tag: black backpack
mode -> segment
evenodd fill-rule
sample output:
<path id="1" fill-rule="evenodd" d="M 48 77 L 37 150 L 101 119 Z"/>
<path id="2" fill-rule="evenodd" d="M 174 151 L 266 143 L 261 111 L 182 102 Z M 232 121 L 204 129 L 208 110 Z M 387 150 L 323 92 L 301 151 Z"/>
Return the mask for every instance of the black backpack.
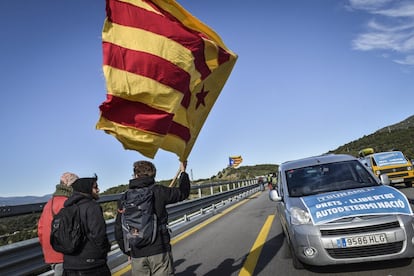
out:
<path id="1" fill-rule="evenodd" d="M 79 205 L 74 204 L 63 208 L 56 214 L 53 213 L 53 205 L 52 208 L 53 218 L 51 228 L 50 243 L 54 250 L 60 252 L 64 254 L 71 254 L 76 253 L 81 246 L 85 240 L 85 236 L 81 221 Z"/>
<path id="2" fill-rule="evenodd" d="M 151 187 L 142 187 L 144 188 L 129 189 L 121 196 L 120 205 L 121 220 L 125 253 L 126 252 L 130 252 L 131 247 L 140 248 L 153 243 L 156 237 L 157 231 L 157 217 L 154 211 L 154 207 L 153 192 Z"/>

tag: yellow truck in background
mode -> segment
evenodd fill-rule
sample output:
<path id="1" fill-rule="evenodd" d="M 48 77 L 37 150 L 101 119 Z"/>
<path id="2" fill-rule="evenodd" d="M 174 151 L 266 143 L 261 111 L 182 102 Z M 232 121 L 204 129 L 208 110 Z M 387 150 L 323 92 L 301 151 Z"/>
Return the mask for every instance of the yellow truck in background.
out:
<path id="1" fill-rule="evenodd" d="M 414 170 L 412 162 L 400 151 L 395 150 L 386 152 L 381 152 L 375 153 L 373 148 L 367 148 L 359 151 L 359 156 L 362 163 L 371 168 L 375 175 L 379 177 L 382 174 L 387 174 L 390 181 L 390 185 L 404 183 L 406 187 L 411 187 L 414 180 Z"/>

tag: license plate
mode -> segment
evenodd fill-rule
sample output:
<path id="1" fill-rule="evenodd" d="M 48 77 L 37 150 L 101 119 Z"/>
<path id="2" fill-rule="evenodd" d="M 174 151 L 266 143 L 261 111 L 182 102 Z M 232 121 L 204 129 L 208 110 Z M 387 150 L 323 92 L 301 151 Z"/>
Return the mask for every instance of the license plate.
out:
<path id="1" fill-rule="evenodd" d="M 404 179 L 403 178 L 400 178 L 396 179 L 391 179 L 391 182 L 394 183 L 400 183 L 404 182 Z"/>
<path id="2" fill-rule="evenodd" d="M 337 240 L 337 246 L 340 248 L 351 247 L 366 246 L 380 244 L 387 243 L 387 241 L 386 234 L 373 234 L 371 235 L 365 235 L 349 237 L 342 238 Z"/>

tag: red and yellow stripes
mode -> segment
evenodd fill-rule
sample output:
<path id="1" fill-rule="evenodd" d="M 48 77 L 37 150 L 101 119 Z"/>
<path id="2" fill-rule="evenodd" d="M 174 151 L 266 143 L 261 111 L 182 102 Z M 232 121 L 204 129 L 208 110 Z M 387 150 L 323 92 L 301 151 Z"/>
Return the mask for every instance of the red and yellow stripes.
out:
<path id="1" fill-rule="evenodd" d="M 243 160 L 241 156 L 240 155 L 238 156 L 230 156 L 229 159 L 229 166 L 234 167 L 232 168 L 237 168 L 242 162 Z"/>
<path id="2" fill-rule="evenodd" d="M 186 160 L 204 123 L 207 116 L 224 85 L 238 57 L 225 47 L 219 36 L 212 30 L 190 14 L 176 2 L 171 0 L 107 0 L 107 15 L 102 33 L 103 47 L 103 71 L 106 79 L 107 99 L 100 107 L 101 115 L 96 127 L 113 135 L 128 149 L 136 150 L 148 157 L 153 158 L 159 148 L 176 153 L 182 161 Z"/>

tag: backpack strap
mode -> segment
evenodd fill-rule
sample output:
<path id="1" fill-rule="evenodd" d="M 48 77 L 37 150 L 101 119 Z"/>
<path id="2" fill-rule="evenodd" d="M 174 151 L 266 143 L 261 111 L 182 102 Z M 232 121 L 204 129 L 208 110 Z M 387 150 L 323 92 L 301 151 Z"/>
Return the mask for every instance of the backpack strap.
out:
<path id="1" fill-rule="evenodd" d="M 56 212 L 55 214 L 53 205 L 54 201 L 54 197 L 52 195 L 51 206 L 51 210 L 53 218 L 56 216 Z"/>
<path id="2" fill-rule="evenodd" d="M 124 211 L 123 201 L 124 202 L 126 200 L 127 192 L 129 189 L 128 187 L 128 190 L 122 193 L 120 199 L 119 197 L 119 201 L 117 203 L 117 209 L 119 213 L 123 213 Z"/>

